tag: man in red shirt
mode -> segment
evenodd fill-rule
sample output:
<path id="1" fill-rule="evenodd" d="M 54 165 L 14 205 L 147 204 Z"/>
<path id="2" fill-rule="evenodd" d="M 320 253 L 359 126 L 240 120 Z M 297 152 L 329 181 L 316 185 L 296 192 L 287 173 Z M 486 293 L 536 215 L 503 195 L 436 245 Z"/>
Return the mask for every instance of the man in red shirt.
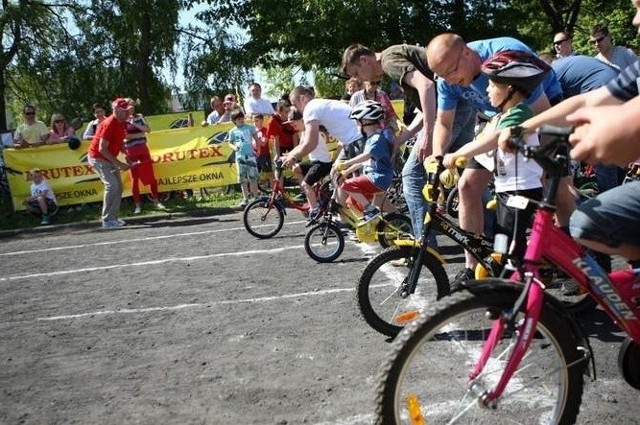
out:
<path id="1" fill-rule="evenodd" d="M 128 101 L 122 98 L 118 98 L 112 102 L 113 114 L 100 123 L 88 149 L 88 161 L 99 176 L 104 185 L 104 192 L 102 214 L 102 228 L 113 229 L 123 227 L 126 223 L 117 219 L 122 196 L 123 188 L 120 172 L 130 169 L 130 165 L 117 159 L 118 155 L 122 149 L 126 131 L 126 122 L 132 113 L 133 107 Z"/>

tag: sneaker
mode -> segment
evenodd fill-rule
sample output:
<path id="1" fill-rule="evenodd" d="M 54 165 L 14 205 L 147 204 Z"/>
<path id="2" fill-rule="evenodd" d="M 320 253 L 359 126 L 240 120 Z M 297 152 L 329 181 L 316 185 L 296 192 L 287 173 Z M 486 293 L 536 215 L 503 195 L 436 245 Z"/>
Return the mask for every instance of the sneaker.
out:
<path id="1" fill-rule="evenodd" d="M 126 224 L 123 221 L 119 220 L 106 220 L 102 222 L 102 228 L 107 229 L 117 229 L 122 227 Z"/>
<path id="2" fill-rule="evenodd" d="M 459 291 L 464 289 L 463 283 L 469 280 L 474 279 L 475 275 L 474 271 L 469 268 L 465 268 L 459 272 L 454 278 L 454 279 L 450 284 L 450 289 L 451 293 Z"/>
<path id="3" fill-rule="evenodd" d="M 241 202 L 239 202 L 241 203 L 237 206 L 242 209 L 246 208 L 246 207 L 248 204 L 248 199 L 247 201 L 246 199 Z"/>
<path id="4" fill-rule="evenodd" d="M 41 225 L 49 225 L 50 223 L 50 216 L 47 214 L 46 214 L 42 216 Z"/>
<path id="5" fill-rule="evenodd" d="M 159 210 L 165 210 L 167 209 L 166 206 L 164 206 L 161 202 L 157 202 L 155 205 L 155 208 Z"/>
<path id="6" fill-rule="evenodd" d="M 574 296 L 579 294 L 580 287 L 579 287 L 578 283 L 573 280 L 566 280 L 562 282 L 561 288 L 561 292 L 563 296 Z"/>
<path id="7" fill-rule="evenodd" d="M 321 215 L 321 209 L 319 208 L 310 208 L 308 211 L 308 218 L 307 216 L 308 221 L 308 225 L 314 224 L 320 217 Z"/>
<path id="8" fill-rule="evenodd" d="M 379 209 L 374 207 L 365 211 L 363 216 L 359 223 L 359 226 L 365 225 L 373 220 L 378 217 L 381 213 Z"/>
<path id="9" fill-rule="evenodd" d="M 133 213 L 134 214 L 140 214 L 142 212 L 141 207 L 140 205 L 136 205 L 134 210 Z"/>

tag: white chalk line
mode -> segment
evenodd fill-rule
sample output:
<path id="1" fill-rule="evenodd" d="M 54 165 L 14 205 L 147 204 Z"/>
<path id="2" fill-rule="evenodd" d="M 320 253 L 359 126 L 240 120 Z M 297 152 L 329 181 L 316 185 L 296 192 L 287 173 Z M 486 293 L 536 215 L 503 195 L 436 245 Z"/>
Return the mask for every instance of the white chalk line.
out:
<path id="1" fill-rule="evenodd" d="M 168 258 L 134 263 L 122 264 L 68 270 L 56 271 L 24 275 L 18 275 L 0 278 L 0 282 L 4 282 L 11 281 L 29 279 L 43 277 L 56 276 L 106 270 L 129 267 L 134 267 L 161 264 L 175 262 L 184 262 L 201 260 L 221 257 L 266 254 L 270 254 L 283 251 L 303 248 L 303 245 L 296 245 L 287 247 L 275 248 L 264 250 L 257 250 L 221 253 L 198 256 Z"/>
<path id="2" fill-rule="evenodd" d="M 186 237 L 209 234 L 227 232 L 233 232 L 241 230 L 245 230 L 244 226 L 240 227 L 231 228 L 182 233 L 167 235 L 152 236 L 143 238 L 127 239 L 112 241 L 99 242 L 87 244 L 51 247 L 47 248 L 38 248 L 38 253 L 75 249 L 82 249 L 90 247 L 107 246 L 120 244 L 142 242 L 180 237 Z M 11 256 L 29 254 L 33 254 L 33 250 L 25 250 L 21 251 L 15 251 L 3 253 L 0 253 L 0 257 L 5 256 Z M 291 225 L 295 224 L 306 223 L 306 221 L 295 221 L 293 222 L 287 222 L 287 224 Z M 263 226 L 255 226 L 259 228 Z"/>

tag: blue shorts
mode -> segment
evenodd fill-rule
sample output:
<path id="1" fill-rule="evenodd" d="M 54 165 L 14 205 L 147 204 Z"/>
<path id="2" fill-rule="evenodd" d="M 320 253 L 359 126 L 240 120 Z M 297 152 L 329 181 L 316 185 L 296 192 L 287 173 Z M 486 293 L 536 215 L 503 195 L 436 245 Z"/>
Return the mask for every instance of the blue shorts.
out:
<path id="1" fill-rule="evenodd" d="M 572 237 L 597 242 L 615 248 L 625 245 L 640 246 L 640 182 L 633 182 L 611 189 L 581 204 L 571 216 L 570 221 L 570 230 Z"/>
<path id="2" fill-rule="evenodd" d="M 237 173 L 239 181 L 242 182 L 246 180 L 253 180 L 258 181 L 259 175 L 255 157 L 236 157 Z"/>

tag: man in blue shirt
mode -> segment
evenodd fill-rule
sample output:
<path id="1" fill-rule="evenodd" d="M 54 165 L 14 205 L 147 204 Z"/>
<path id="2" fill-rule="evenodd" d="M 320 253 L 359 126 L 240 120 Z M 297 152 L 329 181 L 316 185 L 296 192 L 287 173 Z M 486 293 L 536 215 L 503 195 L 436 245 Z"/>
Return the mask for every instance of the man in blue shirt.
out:
<path id="1" fill-rule="evenodd" d="M 481 73 L 481 66 L 484 61 L 500 51 L 515 50 L 534 53 L 528 46 L 514 38 L 504 37 L 466 43 L 458 34 L 444 33 L 433 38 L 427 47 L 427 60 L 429 68 L 438 76 L 438 108 L 433 137 L 433 156 L 441 155 L 447 152 L 451 139 L 453 120 L 458 102 L 464 100 L 472 102 L 478 110 L 490 116 L 497 112 L 491 105 L 487 98 L 488 77 Z M 469 231 L 482 232 L 484 219 L 483 215 L 482 194 L 493 175 L 475 160 L 470 160 L 458 184 L 460 200 L 459 209 L 460 228 Z M 562 91 L 554 73 L 550 73 L 543 82 L 525 101 L 532 109 L 534 113 L 539 113 L 562 100 Z M 575 207 L 568 180 L 559 191 L 558 209 L 562 225 L 568 225 L 569 216 Z M 453 281 L 453 285 L 472 278 L 476 262 L 470 254 L 466 253 L 465 269 L 460 272 Z"/>

